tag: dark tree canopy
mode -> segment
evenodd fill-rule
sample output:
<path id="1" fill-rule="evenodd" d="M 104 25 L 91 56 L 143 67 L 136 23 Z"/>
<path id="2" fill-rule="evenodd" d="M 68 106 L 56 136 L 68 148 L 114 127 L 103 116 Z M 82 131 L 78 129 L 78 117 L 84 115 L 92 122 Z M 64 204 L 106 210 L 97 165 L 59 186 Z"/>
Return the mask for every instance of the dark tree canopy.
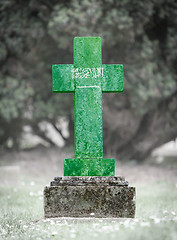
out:
<path id="1" fill-rule="evenodd" d="M 132 1 L 128 0 L 121 1 L 111 0 L 75 0 L 71 1 L 43 0 L 12 0 L 0 2 L 0 121 L 0 145 L 5 147 L 9 138 L 13 139 L 14 147 L 18 147 L 20 138 L 24 125 L 30 125 L 35 133 L 52 142 L 39 127 L 39 122 L 44 120 L 52 123 L 57 130 L 61 132 L 56 123 L 58 118 L 64 116 L 69 120 L 70 138 L 68 142 L 73 142 L 73 96 L 66 94 L 52 94 L 51 65 L 55 63 L 73 63 L 73 37 L 78 36 L 101 36 L 103 40 L 103 63 L 122 63 L 124 67 L 124 92 L 120 94 L 104 94 L 103 98 L 104 148 L 106 153 L 111 153 L 120 159 L 132 159 L 143 160 L 156 147 L 177 137 L 177 37 L 176 33 L 177 19 L 177 4 L 175 0 Z"/>

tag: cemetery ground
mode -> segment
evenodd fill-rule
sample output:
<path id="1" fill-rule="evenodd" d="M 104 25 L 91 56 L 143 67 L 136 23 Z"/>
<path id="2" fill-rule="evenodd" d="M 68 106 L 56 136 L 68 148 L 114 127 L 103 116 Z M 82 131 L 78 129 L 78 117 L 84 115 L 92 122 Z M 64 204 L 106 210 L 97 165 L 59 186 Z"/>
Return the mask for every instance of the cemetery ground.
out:
<path id="1" fill-rule="evenodd" d="M 43 148 L 36 148 L 38 149 L 18 152 L 0 152 L 0 159 L 0 239 L 58 239 L 64 240 L 73 239 L 81 240 L 94 239 L 157 239 L 161 240 L 166 239 L 177 239 L 177 161 L 168 160 L 158 164 L 153 161 L 149 161 L 138 165 L 135 161 L 130 161 L 126 163 L 116 162 L 116 175 L 123 175 L 128 180 L 130 185 L 136 187 L 136 215 L 135 219 L 93 219 L 94 213 L 91 214 L 91 218 L 81 219 L 71 219 L 67 218 L 55 219 L 43 219 L 43 188 L 56 176 L 61 176 L 63 172 L 63 161 L 65 158 L 72 157 L 72 154 L 65 152 L 73 152 L 66 149 L 62 150 L 54 148 L 49 149 Z"/>

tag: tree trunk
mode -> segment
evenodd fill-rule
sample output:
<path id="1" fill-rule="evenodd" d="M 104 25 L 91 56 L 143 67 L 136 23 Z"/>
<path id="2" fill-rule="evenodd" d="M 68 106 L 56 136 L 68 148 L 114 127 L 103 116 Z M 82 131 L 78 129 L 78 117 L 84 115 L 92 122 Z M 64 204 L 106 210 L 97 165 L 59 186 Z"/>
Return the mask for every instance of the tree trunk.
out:
<path id="1" fill-rule="evenodd" d="M 116 124 L 108 125 L 106 121 L 106 127 L 105 142 L 104 146 L 107 154 L 111 152 L 117 159 L 122 160 L 126 160 L 135 159 L 138 161 L 142 161 L 147 158 L 153 149 L 171 140 L 176 138 L 177 134 L 177 126 L 176 122 L 177 118 L 177 89 L 173 94 L 162 101 L 140 118 L 141 117 L 136 118 L 130 110 L 127 113 L 124 109 L 117 114 L 118 119 L 120 117 L 122 121 L 122 124 L 119 119 L 116 121 L 120 124 Z M 109 110 L 109 120 L 113 114 Z M 131 131 L 133 125 L 134 131 Z M 113 129 L 113 125 L 115 126 Z"/>

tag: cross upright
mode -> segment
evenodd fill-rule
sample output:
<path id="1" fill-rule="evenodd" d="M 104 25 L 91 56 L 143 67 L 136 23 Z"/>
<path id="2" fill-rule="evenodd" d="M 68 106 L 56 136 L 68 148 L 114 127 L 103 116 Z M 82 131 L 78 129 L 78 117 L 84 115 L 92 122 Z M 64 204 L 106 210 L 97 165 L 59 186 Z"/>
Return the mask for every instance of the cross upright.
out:
<path id="1" fill-rule="evenodd" d="M 103 138 L 102 115 L 102 93 L 107 92 L 123 92 L 123 65 L 117 64 L 102 64 L 101 39 L 100 37 L 74 37 L 74 64 L 68 64 L 52 65 L 53 91 L 55 93 L 64 92 L 68 93 L 70 92 L 74 93 L 74 110 L 75 148 L 75 159 L 64 159 L 64 176 L 114 176 L 115 172 L 115 159 L 103 159 Z"/>

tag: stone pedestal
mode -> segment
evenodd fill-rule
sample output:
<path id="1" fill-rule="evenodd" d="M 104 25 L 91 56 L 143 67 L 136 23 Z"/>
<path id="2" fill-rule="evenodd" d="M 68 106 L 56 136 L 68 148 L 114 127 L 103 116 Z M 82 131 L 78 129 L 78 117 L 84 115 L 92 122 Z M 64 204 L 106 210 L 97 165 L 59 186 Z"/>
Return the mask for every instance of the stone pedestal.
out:
<path id="1" fill-rule="evenodd" d="M 50 186 L 46 186 L 44 190 L 44 213 L 45 217 L 49 218 L 58 217 L 79 217 L 118 218 L 133 218 L 135 215 L 135 187 L 129 187 L 127 182 L 123 177 L 68 177 L 55 177 Z"/>

